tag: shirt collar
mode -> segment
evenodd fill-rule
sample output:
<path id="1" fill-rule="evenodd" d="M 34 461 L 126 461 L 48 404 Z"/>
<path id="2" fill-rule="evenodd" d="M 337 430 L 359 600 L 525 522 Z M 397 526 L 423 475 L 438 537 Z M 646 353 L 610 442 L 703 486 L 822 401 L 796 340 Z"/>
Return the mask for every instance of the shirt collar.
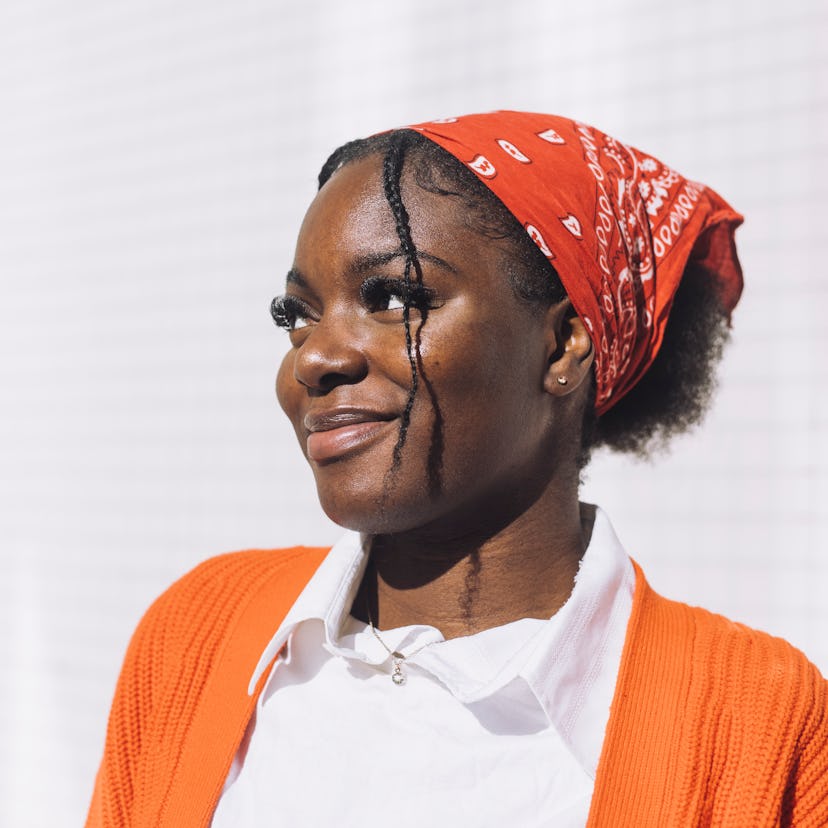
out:
<path id="1" fill-rule="evenodd" d="M 533 698 L 584 770 L 594 778 L 603 742 L 604 727 L 596 727 L 596 722 L 606 723 L 614 692 L 635 586 L 635 572 L 604 511 L 597 509 L 589 545 L 582 558 L 571 594 L 564 605 L 549 620 L 525 619 L 468 637 L 448 641 L 422 652 L 418 662 L 439 678 L 462 703 L 473 704 L 507 689 L 511 699 Z M 462 653 L 457 658 L 452 650 Z"/>
<path id="2" fill-rule="evenodd" d="M 635 587 L 635 572 L 605 513 L 597 508 L 590 544 L 580 564 L 571 596 L 543 631 L 536 647 L 521 673 L 561 736 L 580 763 L 594 778 L 601 752 L 604 728 L 595 728 L 595 721 L 607 721 L 616 683 Z"/>
<path id="3" fill-rule="evenodd" d="M 440 669 L 439 661 L 450 655 L 452 640 L 439 645 L 446 650 L 441 654 L 438 649 L 422 651 L 421 660 L 462 702 L 473 702 L 499 691 L 515 677 L 523 679 L 547 717 L 584 769 L 594 777 L 603 741 L 603 728 L 595 728 L 595 721 L 606 721 L 614 690 L 635 586 L 634 571 L 605 513 L 597 508 L 591 539 L 580 564 L 571 596 L 552 618 L 536 630 L 531 628 L 512 658 L 501 658 L 503 643 L 495 630 L 488 631 L 479 639 L 484 648 L 479 657 L 502 664 L 487 682 L 469 685 L 452 680 L 451 675 Z M 346 623 L 368 559 L 369 538 L 347 531 L 326 557 L 266 647 L 251 678 L 248 692 L 252 695 L 261 676 L 299 623 L 315 619 L 324 623 L 324 640 L 333 652 Z M 374 662 L 385 657 L 378 649 Z"/>
<path id="4" fill-rule="evenodd" d="M 325 628 L 325 640 L 332 641 L 347 619 L 367 563 L 370 538 L 347 530 L 326 556 L 286 616 L 273 637 L 263 651 L 248 685 L 248 694 L 253 695 L 260 678 L 287 640 L 297 624 L 312 619 L 321 619 Z"/>

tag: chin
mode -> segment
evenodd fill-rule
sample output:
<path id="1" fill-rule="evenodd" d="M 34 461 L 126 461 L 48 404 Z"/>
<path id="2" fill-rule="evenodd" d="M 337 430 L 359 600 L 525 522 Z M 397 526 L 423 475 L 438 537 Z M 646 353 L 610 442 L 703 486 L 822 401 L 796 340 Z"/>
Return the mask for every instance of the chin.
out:
<path id="1" fill-rule="evenodd" d="M 382 451 L 362 452 L 325 464 L 311 463 L 321 507 L 331 520 L 344 528 L 370 535 L 402 532 L 427 523 L 436 505 L 425 493 L 427 488 L 424 469 L 413 468 L 410 461 L 391 475 L 391 449 L 384 446 Z"/>
<path id="2" fill-rule="evenodd" d="M 373 478 L 370 486 L 359 486 L 357 481 L 351 479 L 342 485 L 329 485 L 327 481 L 317 481 L 317 489 L 320 505 L 327 516 L 334 522 L 347 529 L 370 535 L 398 533 L 417 528 L 429 522 L 433 517 L 434 506 L 424 494 L 424 487 L 411 492 L 403 492 L 386 487 L 381 479 Z"/>
<path id="3" fill-rule="evenodd" d="M 374 495 L 350 497 L 341 492 L 330 498 L 320 493 L 320 504 L 327 517 L 335 523 L 347 529 L 370 535 L 394 533 L 404 531 L 417 525 L 417 521 L 411 517 L 409 521 L 402 520 L 396 509 L 389 511 L 382 501 L 382 495 Z"/>

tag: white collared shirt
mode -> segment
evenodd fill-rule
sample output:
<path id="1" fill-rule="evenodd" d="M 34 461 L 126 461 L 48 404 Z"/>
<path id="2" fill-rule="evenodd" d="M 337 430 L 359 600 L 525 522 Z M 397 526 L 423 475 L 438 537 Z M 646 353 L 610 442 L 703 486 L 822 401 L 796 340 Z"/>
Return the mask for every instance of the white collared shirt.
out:
<path id="1" fill-rule="evenodd" d="M 458 825 L 583 826 L 586 822 L 632 603 L 635 574 L 605 514 L 598 509 L 592 535 L 569 600 L 551 619 L 524 619 L 447 642 L 434 627 L 414 626 L 380 631 L 381 641 L 349 612 L 368 559 L 361 537 L 350 532 L 331 550 L 269 643 L 249 684 L 252 689 L 285 641 L 288 653 L 276 662 L 258 701 L 256 713 L 235 759 L 213 818 L 212 828 L 260 826 L 384 826 Z M 406 654 L 404 686 L 391 681 L 392 660 L 386 648 Z"/>

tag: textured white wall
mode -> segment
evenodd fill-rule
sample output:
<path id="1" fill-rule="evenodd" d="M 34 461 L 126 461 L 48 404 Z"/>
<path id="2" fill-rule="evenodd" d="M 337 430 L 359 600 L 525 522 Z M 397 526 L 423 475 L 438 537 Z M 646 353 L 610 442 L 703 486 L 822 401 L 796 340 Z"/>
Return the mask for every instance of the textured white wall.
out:
<path id="1" fill-rule="evenodd" d="M 334 145 L 384 127 L 471 110 L 517 108 L 573 114 L 661 157 L 690 176 L 711 184 L 748 217 L 738 239 L 748 283 L 722 373 L 722 392 L 704 428 L 651 465 L 610 457 L 596 457 L 584 494 L 607 507 L 623 539 L 659 589 L 787 637 L 828 671 L 828 493 L 826 328 L 818 322 L 828 295 L 824 278 L 828 127 L 828 13 L 821 0 L 583 0 L 568 4 L 536 0 L 394 3 L 360 0 L 347 3 L 165 0 L 6 0 L 0 8 L 0 759 L 0 824 L 11 826 L 77 825 L 83 818 L 103 740 L 107 709 L 126 642 L 143 609 L 164 586 L 204 557 L 234 548 L 331 541 L 338 531 L 319 514 L 311 481 L 272 395 L 273 376 L 285 343 L 269 321 L 268 305 L 291 261 L 294 237 L 321 163 Z"/>

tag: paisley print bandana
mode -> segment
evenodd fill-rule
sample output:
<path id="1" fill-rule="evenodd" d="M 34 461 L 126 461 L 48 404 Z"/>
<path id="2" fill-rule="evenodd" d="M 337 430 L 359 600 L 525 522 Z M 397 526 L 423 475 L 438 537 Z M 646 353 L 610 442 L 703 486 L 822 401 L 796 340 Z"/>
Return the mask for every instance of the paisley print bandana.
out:
<path id="1" fill-rule="evenodd" d="M 706 267 L 728 313 L 735 307 L 742 289 L 742 275 L 734 244 L 734 232 L 743 219 L 714 190 L 688 180 L 658 160 L 587 125 L 558 116 L 510 111 L 501 111 L 439 120 L 410 126 L 468 166 L 514 215 L 556 270 L 577 314 L 587 326 L 596 352 L 597 412 L 600 416 L 632 388 L 648 368 L 660 348 L 673 298 L 687 263 L 692 260 Z"/>

